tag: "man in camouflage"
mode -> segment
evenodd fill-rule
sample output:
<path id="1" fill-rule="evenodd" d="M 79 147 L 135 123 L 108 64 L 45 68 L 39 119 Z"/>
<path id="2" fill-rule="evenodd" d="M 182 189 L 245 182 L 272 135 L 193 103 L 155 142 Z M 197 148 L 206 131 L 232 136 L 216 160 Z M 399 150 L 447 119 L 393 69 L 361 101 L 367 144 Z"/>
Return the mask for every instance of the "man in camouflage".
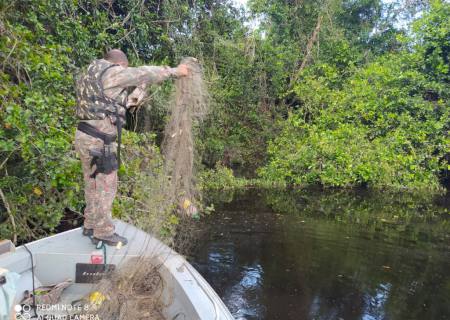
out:
<path id="1" fill-rule="evenodd" d="M 91 236 L 94 243 L 101 241 L 109 245 L 116 245 L 120 242 L 125 246 L 127 239 L 116 234 L 111 215 L 112 206 L 117 190 L 118 177 L 117 172 L 117 161 L 114 157 L 108 158 L 103 157 L 109 164 L 106 169 L 101 169 L 102 164 L 96 161 L 106 153 L 115 155 L 118 148 L 115 142 L 118 132 L 118 123 L 124 124 L 126 109 L 137 106 L 144 99 L 146 85 L 159 83 L 172 77 L 179 77 L 188 75 L 188 69 L 186 65 L 180 65 L 176 68 L 153 66 L 129 67 L 126 55 L 117 48 L 108 52 L 103 59 L 95 60 L 88 68 L 91 78 L 98 82 L 99 95 L 104 97 L 89 97 L 84 99 L 83 92 L 93 92 L 85 88 L 83 84 L 77 83 L 77 116 L 81 119 L 75 137 L 75 148 L 81 159 L 85 185 L 85 193 L 86 207 L 84 213 L 84 224 L 83 235 Z M 101 110 L 100 115 L 97 111 L 102 108 L 110 111 Z"/>

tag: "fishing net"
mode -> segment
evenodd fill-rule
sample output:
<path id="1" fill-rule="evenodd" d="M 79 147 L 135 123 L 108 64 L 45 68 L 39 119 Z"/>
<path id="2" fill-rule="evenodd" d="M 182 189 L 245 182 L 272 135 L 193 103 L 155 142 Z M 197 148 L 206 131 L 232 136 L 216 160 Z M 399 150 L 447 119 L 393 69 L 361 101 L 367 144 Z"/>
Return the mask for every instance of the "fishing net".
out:
<path id="1" fill-rule="evenodd" d="M 195 187 L 194 170 L 194 159 L 195 153 L 193 133 L 193 127 L 204 118 L 208 109 L 207 89 L 204 82 L 200 65 L 195 58 L 189 58 L 182 59 L 181 63 L 187 65 L 190 71 L 189 76 L 178 78 L 175 82 L 175 91 L 171 100 L 170 107 L 170 119 L 165 129 L 164 138 L 162 145 L 162 149 L 165 159 L 165 169 L 167 174 L 171 180 L 168 196 L 173 202 L 178 204 L 180 211 L 189 216 L 197 214 L 199 203 L 199 195 Z"/>

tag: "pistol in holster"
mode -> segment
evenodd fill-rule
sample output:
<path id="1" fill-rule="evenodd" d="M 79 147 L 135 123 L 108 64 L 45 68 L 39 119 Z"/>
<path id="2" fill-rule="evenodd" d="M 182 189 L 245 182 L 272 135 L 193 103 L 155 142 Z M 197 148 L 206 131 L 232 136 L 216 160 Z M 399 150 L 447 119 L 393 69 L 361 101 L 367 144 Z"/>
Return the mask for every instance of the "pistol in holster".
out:
<path id="1" fill-rule="evenodd" d="M 95 178 L 98 173 L 109 174 L 114 171 L 118 169 L 118 165 L 117 154 L 112 149 L 112 144 L 107 144 L 109 145 L 104 145 L 102 149 L 98 150 L 94 149 L 89 151 L 89 152 L 92 157 L 91 163 L 91 167 L 96 166 L 95 171 L 91 175 L 92 178 Z"/>

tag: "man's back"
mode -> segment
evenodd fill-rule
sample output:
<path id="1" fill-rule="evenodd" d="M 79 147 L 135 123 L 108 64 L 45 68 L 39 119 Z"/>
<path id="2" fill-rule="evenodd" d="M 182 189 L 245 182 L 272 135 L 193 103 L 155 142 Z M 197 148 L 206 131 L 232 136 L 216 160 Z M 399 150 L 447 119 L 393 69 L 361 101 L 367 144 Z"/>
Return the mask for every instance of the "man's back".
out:
<path id="1" fill-rule="evenodd" d="M 103 90 L 103 94 L 108 98 L 116 102 L 120 106 L 124 106 L 119 108 L 119 113 L 124 117 L 128 106 L 138 104 L 144 95 L 145 87 L 149 84 L 162 82 L 172 76 L 176 76 L 177 72 L 176 68 L 163 67 L 157 66 L 127 67 L 120 66 L 103 59 L 100 59 L 93 62 L 105 65 L 106 71 L 101 75 L 101 79 Z M 100 120 L 82 120 L 93 126 L 105 133 L 110 134 L 117 134 L 117 129 L 114 123 L 116 118 L 113 116 Z"/>

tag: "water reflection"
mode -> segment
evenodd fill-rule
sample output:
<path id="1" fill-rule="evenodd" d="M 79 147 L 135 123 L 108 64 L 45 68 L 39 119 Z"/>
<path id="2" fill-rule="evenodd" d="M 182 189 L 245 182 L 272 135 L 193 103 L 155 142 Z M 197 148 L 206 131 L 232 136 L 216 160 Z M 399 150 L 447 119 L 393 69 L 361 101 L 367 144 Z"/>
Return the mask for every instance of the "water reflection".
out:
<path id="1" fill-rule="evenodd" d="M 278 193 L 260 191 L 237 195 L 231 203 L 216 204 L 217 212 L 204 222 L 207 231 L 200 240 L 192 262 L 217 291 L 237 319 L 321 319 L 357 319 L 370 320 L 393 319 L 450 319 L 450 278 L 448 274 L 450 263 L 448 209 L 432 200 L 396 196 L 368 194 Z"/>
<path id="2" fill-rule="evenodd" d="M 249 266 L 245 265 L 235 270 L 232 266 L 236 267 L 234 247 L 231 242 L 215 243 L 208 247 L 207 258 L 207 271 L 204 267 L 202 272 L 207 272 L 210 277 L 219 279 L 219 284 L 221 279 L 226 278 L 233 279 L 231 283 L 228 281 L 222 294 L 222 298 L 232 312 L 236 319 L 249 319 L 253 318 L 258 319 L 258 315 L 263 314 L 262 306 L 258 303 L 258 299 L 261 294 L 262 277 L 263 273 L 262 266 L 256 263 Z"/>
<path id="3" fill-rule="evenodd" d="M 366 307 L 362 316 L 362 320 L 368 320 L 385 319 L 385 314 L 384 310 L 385 308 L 385 304 L 388 299 L 391 286 L 391 283 L 381 283 L 373 295 L 367 293 L 364 298 Z"/>
<path id="4" fill-rule="evenodd" d="M 264 307 L 258 302 L 259 298 L 262 293 L 262 267 L 257 264 L 256 265 L 243 267 L 240 273 L 240 279 L 235 279 L 239 281 L 231 286 L 224 292 L 223 298 L 224 300 L 236 319 L 258 319 L 258 316 L 264 313 Z"/>

